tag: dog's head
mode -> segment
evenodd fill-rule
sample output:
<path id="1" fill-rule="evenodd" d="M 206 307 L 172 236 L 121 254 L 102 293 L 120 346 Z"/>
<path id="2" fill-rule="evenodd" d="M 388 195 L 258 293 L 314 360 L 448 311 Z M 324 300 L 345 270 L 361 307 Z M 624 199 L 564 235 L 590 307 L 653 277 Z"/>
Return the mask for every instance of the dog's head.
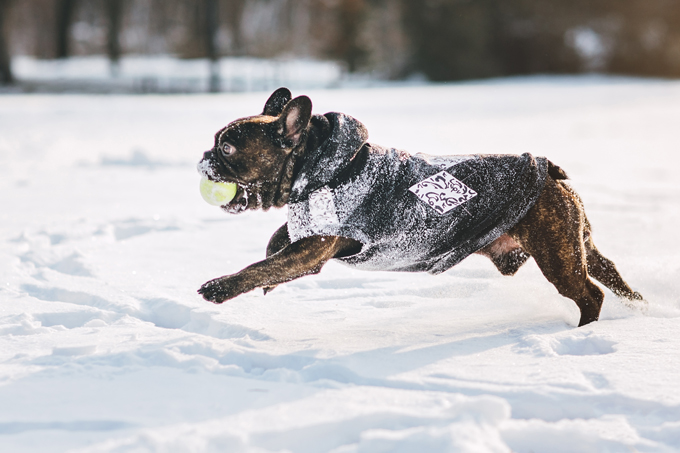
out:
<path id="1" fill-rule="evenodd" d="M 221 207 L 227 212 L 237 213 L 250 209 L 261 209 L 266 210 L 273 206 L 282 207 L 287 203 L 293 177 L 295 158 L 303 151 L 311 116 L 312 107 L 311 100 L 304 95 L 291 100 L 291 92 L 285 88 L 280 88 L 273 93 L 267 101 L 262 114 L 243 118 L 234 121 L 216 133 L 213 148 L 205 152 L 198 166 L 199 173 L 213 181 L 220 182 L 235 182 L 238 187 L 235 197 L 227 204 Z"/>

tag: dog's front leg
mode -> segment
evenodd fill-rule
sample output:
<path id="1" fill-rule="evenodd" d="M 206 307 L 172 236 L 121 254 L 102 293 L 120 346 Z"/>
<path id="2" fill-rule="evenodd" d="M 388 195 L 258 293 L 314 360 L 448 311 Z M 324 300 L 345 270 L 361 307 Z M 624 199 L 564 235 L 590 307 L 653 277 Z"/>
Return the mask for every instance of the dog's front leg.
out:
<path id="1" fill-rule="evenodd" d="M 287 246 L 283 250 L 247 267 L 235 274 L 224 276 L 205 283 L 198 291 L 206 300 L 216 303 L 220 303 L 260 287 L 270 287 L 311 274 L 318 273 L 326 262 L 342 252 L 355 242 L 345 238 L 332 236 L 312 236 L 298 241 Z"/>
<path id="2" fill-rule="evenodd" d="M 287 223 L 284 223 L 272 236 L 267 246 L 266 253 L 266 258 L 279 252 L 291 244 L 287 227 Z M 265 295 L 272 291 L 277 286 L 266 286 L 262 287 L 264 295 Z"/>

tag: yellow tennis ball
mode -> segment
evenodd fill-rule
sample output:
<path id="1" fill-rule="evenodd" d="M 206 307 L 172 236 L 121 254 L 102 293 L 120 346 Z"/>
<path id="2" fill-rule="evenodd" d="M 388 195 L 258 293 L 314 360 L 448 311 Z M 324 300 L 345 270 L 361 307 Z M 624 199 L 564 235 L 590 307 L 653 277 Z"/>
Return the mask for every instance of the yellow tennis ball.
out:
<path id="1" fill-rule="evenodd" d="M 235 197 L 237 190 L 237 183 L 214 182 L 205 177 L 202 177 L 199 185 L 202 198 L 209 204 L 215 206 L 223 206 L 227 204 Z"/>

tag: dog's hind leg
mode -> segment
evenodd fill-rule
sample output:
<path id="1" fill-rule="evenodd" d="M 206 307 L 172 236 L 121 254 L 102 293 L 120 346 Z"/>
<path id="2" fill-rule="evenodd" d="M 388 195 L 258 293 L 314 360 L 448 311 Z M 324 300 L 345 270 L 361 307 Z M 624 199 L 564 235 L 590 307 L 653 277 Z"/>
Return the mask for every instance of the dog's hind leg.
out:
<path id="1" fill-rule="evenodd" d="M 593 282 L 588 273 L 587 252 L 583 238 L 586 222 L 584 213 L 579 199 L 569 187 L 548 177 L 542 195 L 527 214 L 509 233 L 535 260 L 543 274 L 556 288 L 560 294 L 573 300 L 581 311 L 579 327 L 598 319 L 604 297 L 603 291 Z"/>
<path id="2" fill-rule="evenodd" d="M 290 240 L 287 225 L 285 222 L 271 237 L 267 246 L 266 252 L 266 256 L 268 257 L 282 250 L 290 244 Z"/>
<path id="3" fill-rule="evenodd" d="M 508 276 L 514 275 L 530 256 L 509 234 L 503 234 L 499 238 L 476 253 L 486 256 L 490 259 L 497 268 L 501 274 Z"/>
<path id="4" fill-rule="evenodd" d="M 592 238 L 589 234 L 585 242 L 587 254 L 587 259 L 588 273 L 594 278 L 612 291 L 615 295 L 633 301 L 635 300 L 640 301 L 644 299 L 641 294 L 632 290 L 629 285 L 625 282 L 612 261 L 603 256 L 595 246 Z"/>

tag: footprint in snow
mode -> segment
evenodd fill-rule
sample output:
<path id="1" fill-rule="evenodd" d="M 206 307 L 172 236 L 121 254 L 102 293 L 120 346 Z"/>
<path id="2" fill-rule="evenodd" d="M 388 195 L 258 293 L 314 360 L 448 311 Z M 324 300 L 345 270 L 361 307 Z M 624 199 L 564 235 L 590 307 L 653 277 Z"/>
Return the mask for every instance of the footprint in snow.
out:
<path id="1" fill-rule="evenodd" d="M 195 333 L 221 339 L 233 339 L 249 337 L 252 341 L 265 341 L 272 338 L 256 330 L 241 325 L 226 323 L 218 320 L 210 313 L 197 311 L 193 308 L 172 300 L 164 298 L 140 299 L 140 311 L 134 315 L 144 321 L 152 323 L 158 327 L 179 329 L 188 332 Z"/>
<path id="2" fill-rule="evenodd" d="M 61 312 L 39 313 L 33 314 L 33 318 L 41 323 L 42 326 L 49 327 L 62 326 L 67 329 L 83 327 L 103 327 L 121 318 L 123 315 L 100 310 L 84 309 L 84 310 Z"/>
<path id="3" fill-rule="evenodd" d="M 529 335 L 524 337 L 516 347 L 519 352 L 527 352 L 539 356 L 552 356 L 573 355 L 577 356 L 609 354 L 615 352 L 615 347 L 617 343 L 606 336 L 592 333 L 586 333 L 584 334 L 579 332 L 558 337 L 539 335 Z"/>
<path id="4" fill-rule="evenodd" d="M 138 219 L 132 218 L 112 223 L 113 227 L 114 236 L 117 241 L 125 240 L 133 237 L 143 235 L 152 232 L 175 231 L 180 230 L 180 227 L 171 222 L 165 222 L 153 219 Z"/>
<path id="5" fill-rule="evenodd" d="M 594 372 L 583 372 L 583 376 L 588 380 L 593 387 L 597 389 L 601 389 L 608 388 L 610 385 L 609 381 L 603 374 Z"/>
<path id="6" fill-rule="evenodd" d="M 92 273 L 84 263 L 82 254 L 67 242 L 73 242 L 73 238 L 63 234 L 40 231 L 36 233 L 25 232 L 15 239 L 10 240 L 12 244 L 17 244 L 15 254 L 23 264 L 33 267 L 35 271 L 39 272 L 44 269 L 50 269 L 60 273 L 76 276 L 91 277 Z"/>
<path id="7" fill-rule="evenodd" d="M 39 334 L 48 332 L 48 330 L 37 320 L 31 315 L 26 313 L 0 318 L 0 335 L 13 335 L 18 336 Z"/>
<path id="8" fill-rule="evenodd" d="M 49 302 L 59 302 L 87 307 L 74 312 L 46 313 L 36 315 L 30 319 L 34 324 L 15 328 L 22 332 L 28 329 L 32 331 L 38 327 L 55 326 L 60 325 L 66 328 L 89 327 L 101 327 L 126 315 L 151 323 L 160 328 L 177 329 L 221 339 L 231 339 L 248 338 L 255 341 L 265 341 L 272 338 L 257 330 L 240 325 L 227 323 L 216 319 L 213 314 L 196 310 L 179 302 L 164 298 L 138 299 L 139 309 L 127 304 L 117 303 L 96 295 L 80 291 L 72 291 L 56 287 L 47 287 L 25 284 L 20 288 L 36 299 Z"/>
<path id="9" fill-rule="evenodd" d="M 92 274 L 86 265 L 82 262 L 83 257 L 79 252 L 75 252 L 63 258 L 47 258 L 34 251 L 31 251 L 19 256 L 20 260 L 25 263 L 30 263 L 34 265 L 37 270 L 44 268 L 48 268 L 60 273 L 74 276 L 91 277 Z"/>
<path id="10" fill-rule="evenodd" d="M 20 287 L 24 291 L 30 296 L 43 301 L 57 302 L 61 302 L 92 307 L 103 310 L 116 311 L 120 311 L 121 306 L 96 295 L 78 291 L 72 291 L 55 287 L 42 287 L 29 284 L 25 284 Z"/>

